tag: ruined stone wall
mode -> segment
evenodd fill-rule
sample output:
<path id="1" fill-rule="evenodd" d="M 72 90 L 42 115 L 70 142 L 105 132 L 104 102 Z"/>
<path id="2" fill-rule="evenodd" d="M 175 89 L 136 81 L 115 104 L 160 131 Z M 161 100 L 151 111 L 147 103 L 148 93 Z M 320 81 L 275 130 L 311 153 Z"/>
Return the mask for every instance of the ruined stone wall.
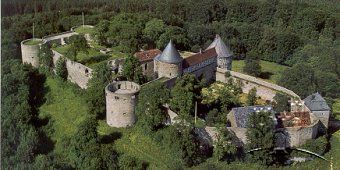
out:
<path id="1" fill-rule="evenodd" d="M 176 77 L 181 75 L 182 71 L 181 69 L 182 69 L 181 63 L 177 64 L 173 64 L 165 63 L 155 60 L 154 61 L 154 69 L 157 76 L 158 77 L 166 77 L 171 78 Z"/>
<path id="2" fill-rule="evenodd" d="M 85 89 L 89 86 L 87 86 L 88 82 L 92 77 L 92 73 L 94 71 L 90 68 L 80 63 L 78 63 L 66 58 L 66 66 L 68 74 L 68 79 L 72 82 L 76 84 L 80 87 L 84 89 Z M 56 65 L 57 61 L 57 60 L 63 55 L 59 53 L 53 50 L 52 50 L 54 55 L 53 58 L 54 65 Z"/>
<path id="3" fill-rule="evenodd" d="M 145 75 L 149 77 L 152 77 L 154 73 L 154 61 L 152 60 L 150 61 L 149 61 L 141 63 L 141 67 L 142 69 L 143 75 Z"/>
<path id="4" fill-rule="evenodd" d="M 112 127 L 124 127 L 131 126 L 135 123 L 136 119 L 135 113 L 134 112 L 137 101 L 137 95 L 140 89 L 139 85 L 135 83 L 127 81 L 120 81 L 116 82 L 113 82 L 108 85 L 105 89 L 106 97 L 106 120 L 108 125 Z"/>
<path id="5" fill-rule="evenodd" d="M 33 39 L 29 39 L 22 41 L 21 44 L 22 62 L 25 63 L 30 64 L 34 67 L 39 67 L 39 60 L 38 55 L 40 48 L 41 44 L 33 45 L 28 45 L 24 44 L 28 41 L 32 40 Z M 39 40 L 43 41 L 42 39 L 37 39 L 35 40 Z"/>
<path id="6" fill-rule="evenodd" d="M 282 92 L 292 97 L 300 98 L 299 97 L 299 96 L 292 91 L 283 87 L 262 80 L 255 77 L 236 72 L 232 71 L 229 71 L 230 75 L 233 79 L 237 79 L 242 81 L 244 86 L 242 87 L 243 93 L 248 93 L 254 86 L 257 90 L 257 96 L 258 96 L 265 100 L 271 100 L 272 102 L 274 95 L 275 97 L 276 92 Z M 216 75 L 216 81 L 226 82 L 228 77 L 224 76 L 227 71 L 219 68 L 217 68 Z"/>
<path id="7" fill-rule="evenodd" d="M 80 87 L 84 89 L 85 89 L 89 86 L 87 86 L 88 82 L 92 77 L 92 69 L 89 68 L 82 64 L 67 59 L 66 61 L 66 65 L 68 73 L 68 79 L 72 82 L 76 84 Z"/>

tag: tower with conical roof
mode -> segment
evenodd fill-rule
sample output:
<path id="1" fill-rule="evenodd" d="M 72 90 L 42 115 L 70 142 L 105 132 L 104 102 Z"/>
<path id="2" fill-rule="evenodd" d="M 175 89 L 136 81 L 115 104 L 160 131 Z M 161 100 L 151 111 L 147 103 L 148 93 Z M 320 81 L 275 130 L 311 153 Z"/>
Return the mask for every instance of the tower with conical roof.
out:
<path id="1" fill-rule="evenodd" d="M 154 60 L 154 69 L 157 77 L 166 77 L 171 78 L 179 76 L 182 74 L 182 63 L 183 59 L 175 47 L 171 40 L 170 41 L 165 48 L 162 53 L 157 56 Z"/>
<path id="2" fill-rule="evenodd" d="M 217 57 L 217 66 L 222 69 L 231 70 L 232 66 L 232 58 L 233 54 L 228 46 L 223 42 L 222 38 L 218 35 L 217 34 L 214 40 L 209 46 L 207 49 L 215 48 L 216 52 L 218 56 Z"/>

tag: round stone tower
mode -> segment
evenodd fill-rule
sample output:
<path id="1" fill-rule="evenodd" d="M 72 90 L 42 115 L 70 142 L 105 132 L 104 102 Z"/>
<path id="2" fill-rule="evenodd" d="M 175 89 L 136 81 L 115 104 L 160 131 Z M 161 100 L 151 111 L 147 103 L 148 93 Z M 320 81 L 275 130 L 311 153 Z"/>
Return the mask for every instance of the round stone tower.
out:
<path id="1" fill-rule="evenodd" d="M 175 47 L 171 40 L 170 41 L 166 47 L 161 54 L 154 58 L 154 68 L 155 72 L 157 75 L 157 77 L 166 77 L 170 78 L 180 76 L 182 73 L 182 63 L 183 59 Z"/>
<path id="2" fill-rule="evenodd" d="M 233 54 L 228 46 L 223 42 L 222 38 L 218 35 L 217 34 L 214 40 L 209 46 L 207 49 L 215 48 L 216 52 L 218 56 L 217 57 L 217 66 L 222 69 L 231 70 L 232 66 L 232 58 Z"/>
<path id="3" fill-rule="evenodd" d="M 135 123 L 136 119 L 136 117 L 134 113 L 136 102 L 137 104 L 137 95 L 140 89 L 139 85 L 133 82 L 127 81 L 115 81 L 106 86 L 105 90 L 106 96 L 106 116 L 107 124 L 112 127 L 126 127 L 131 126 Z"/>
<path id="4" fill-rule="evenodd" d="M 22 60 L 23 63 L 31 64 L 34 67 L 39 67 L 39 60 L 38 55 L 40 48 L 40 47 L 44 40 L 35 38 L 33 39 L 28 39 L 21 42 L 21 46 Z"/>

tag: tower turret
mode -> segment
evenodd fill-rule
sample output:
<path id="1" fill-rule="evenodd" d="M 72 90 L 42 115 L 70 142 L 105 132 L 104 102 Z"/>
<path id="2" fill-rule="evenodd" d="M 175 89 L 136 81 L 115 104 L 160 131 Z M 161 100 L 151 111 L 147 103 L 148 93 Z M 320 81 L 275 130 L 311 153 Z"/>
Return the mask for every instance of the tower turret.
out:
<path id="1" fill-rule="evenodd" d="M 220 68 L 224 69 L 231 70 L 232 66 L 232 58 L 233 54 L 228 46 L 223 42 L 222 38 L 218 35 L 217 34 L 214 40 L 209 46 L 207 49 L 215 48 L 217 55 L 218 53 L 217 60 L 217 66 Z"/>
<path id="2" fill-rule="evenodd" d="M 175 47 L 171 40 L 170 41 L 165 48 L 162 53 L 155 57 L 154 62 L 154 68 L 155 72 L 157 75 L 157 77 L 167 77 L 169 78 L 176 77 L 182 74 L 182 63 L 183 59 Z"/>

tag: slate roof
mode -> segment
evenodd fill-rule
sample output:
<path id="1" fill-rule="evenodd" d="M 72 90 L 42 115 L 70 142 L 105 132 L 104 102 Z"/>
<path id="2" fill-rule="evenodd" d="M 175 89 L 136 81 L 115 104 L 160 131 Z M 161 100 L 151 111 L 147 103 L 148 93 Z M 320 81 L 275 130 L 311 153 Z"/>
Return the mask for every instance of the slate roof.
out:
<path id="1" fill-rule="evenodd" d="M 330 108 L 327 104 L 324 98 L 318 93 L 315 93 L 313 94 L 309 96 L 308 96 L 303 100 L 306 106 L 312 111 L 326 111 L 330 110 Z"/>
<path id="2" fill-rule="evenodd" d="M 135 53 L 135 55 L 138 59 L 141 62 L 153 60 L 157 55 L 161 53 L 162 52 L 158 49 L 152 49 L 150 50 L 142 51 Z"/>
<path id="3" fill-rule="evenodd" d="M 182 62 L 183 59 L 175 47 L 171 40 L 170 41 L 165 48 L 161 54 L 162 55 L 160 55 L 155 58 L 159 61 L 167 63 L 171 63 L 173 64 Z"/>
<path id="4" fill-rule="evenodd" d="M 213 48 L 215 48 L 218 55 L 218 57 L 232 57 L 233 54 L 229 47 L 223 42 L 222 38 L 218 35 L 217 34 L 214 40 L 209 46 L 206 50 Z"/>
<path id="5" fill-rule="evenodd" d="M 233 108 L 230 113 L 230 114 L 234 114 L 235 119 L 237 127 L 246 128 L 247 128 L 247 121 L 250 114 L 256 112 L 258 110 L 269 111 L 273 112 L 273 116 L 274 114 L 272 106 L 247 106 L 245 107 L 241 107 Z"/>
<path id="6" fill-rule="evenodd" d="M 184 69 L 189 67 L 203 62 L 204 61 L 214 57 L 217 57 L 217 54 L 215 48 L 211 48 L 213 49 L 209 49 L 204 51 L 200 53 L 197 53 L 188 57 L 184 59 L 183 66 Z"/>

